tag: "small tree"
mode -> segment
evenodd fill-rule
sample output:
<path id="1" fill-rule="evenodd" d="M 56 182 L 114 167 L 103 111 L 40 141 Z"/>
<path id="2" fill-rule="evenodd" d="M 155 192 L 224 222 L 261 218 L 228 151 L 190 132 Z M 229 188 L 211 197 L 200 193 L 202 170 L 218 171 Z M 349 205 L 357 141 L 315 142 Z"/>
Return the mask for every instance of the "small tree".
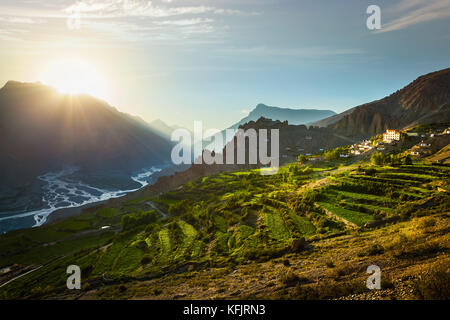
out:
<path id="1" fill-rule="evenodd" d="M 298 162 L 301 163 L 306 163 L 304 162 L 308 161 L 308 157 L 304 155 L 299 155 L 297 159 Z"/>
<path id="2" fill-rule="evenodd" d="M 335 160 L 339 158 L 340 157 L 341 149 L 342 148 L 336 148 L 325 152 L 324 154 L 324 158 L 327 160 Z"/>
<path id="3" fill-rule="evenodd" d="M 404 159 L 404 164 L 407 165 L 412 165 L 413 163 L 412 164 L 412 159 L 410 155 L 407 155 Z"/>
<path id="4" fill-rule="evenodd" d="M 371 157 L 371 162 L 375 165 L 382 165 L 384 162 L 384 155 L 380 152 L 376 152 L 378 153 L 374 153 Z"/>

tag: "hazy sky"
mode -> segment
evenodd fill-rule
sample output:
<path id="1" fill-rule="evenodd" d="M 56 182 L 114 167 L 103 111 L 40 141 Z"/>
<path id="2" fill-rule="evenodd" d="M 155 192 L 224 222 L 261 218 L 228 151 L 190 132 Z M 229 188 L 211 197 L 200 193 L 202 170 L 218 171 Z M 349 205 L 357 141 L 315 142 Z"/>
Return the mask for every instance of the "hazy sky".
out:
<path id="1" fill-rule="evenodd" d="M 101 77 L 101 86 L 107 87 L 105 99 L 120 110 L 142 116 L 147 122 L 159 117 L 168 123 L 191 127 L 194 120 L 203 120 L 207 127 L 223 128 L 239 120 L 258 103 L 291 108 L 326 108 L 339 112 L 359 104 L 381 98 L 402 87 L 420 75 L 450 66 L 450 0 L 196 0 L 95 0 L 53 0 L 0 0 L 0 86 L 10 79 L 22 81 L 44 81 L 45 69 L 55 61 L 74 59 L 88 62 Z M 371 3 L 381 7 L 382 30 L 369 31 L 366 26 L 367 8 Z"/>

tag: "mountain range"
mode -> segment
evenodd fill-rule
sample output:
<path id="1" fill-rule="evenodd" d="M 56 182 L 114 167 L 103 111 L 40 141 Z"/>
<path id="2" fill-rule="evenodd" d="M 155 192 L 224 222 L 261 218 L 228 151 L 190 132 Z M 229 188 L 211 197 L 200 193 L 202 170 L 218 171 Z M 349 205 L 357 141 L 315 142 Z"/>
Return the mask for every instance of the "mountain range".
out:
<path id="1" fill-rule="evenodd" d="M 283 121 L 287 121 L 291 124 L 295 125 L 306 124 L 320 120 L 337 114 L 331 110 L 307 109 L 297 109 L 283 108 L 272 106 L 268 106 L 264 104 L 258 104 L 247 116 L 243 118 L 239 121 L 228 128 L 236 129 L 240 126 L 251 121 L 255 121 L 262 117 L 269 119 Z"/>
<path id="2" fill-rule="evenodd" d="M 450 121 L 450 68 L 448 68 L 421 76 L 405 87 L 382 99 L 361 105 L 334 116 L 312 123 L 312 125 L 323 126 L 327 126 L 336 132 L 348 137 L 359 138 L 366 138 L 381 133 L 387 129 L 401 129 L 431 123 L 442 123 Z"/>
<path id="3" fill-rule="evenodd" d="M 158 134 L 162 136 L 164 138 L 170 140 L 172 132 L 177 129 L 182 127 L 176 125 L 170 126 L 160 119 L 156 119 L 148 123 L 148 126 L 152 129 Z"/>
<path id="4" fill-rule="evenodd" d="M 9 81 L 0 91 L 0 164 L 1 168 L 0 205 L 4 197 L 11 198 L 24 187 L 33 183 L 38 175 L 51 171 L 58 171 L 67 166 L 75 166 L 84 171 L 98 172 L 119 172 L 129 178 L 132 172 L 143 168 L 161 164 L 170 161 L 171 142 L 159 134 L 141 119 L 121 112 L 102 101 L 87 95 L 64 95 L 47 86 L 37 83 L 24 83 Z"/>
<path id="5" fill-rule="evenodd" d="M 272 106 L 268 106 L 264 104 L 260 103 L 246 116 L 226 129 L 221 131 L 222 136 L 226 138 L 226 130 L 229 129 L 236 130 L 241 126 L 251 122 L 254 122 L 261 118 L 270 119 L 276 121 L 288 121 L 289 124 L 294 125 L 299 125 L 306 124 L 326 118 L 337 114 L 333 111 L 329 110 L 309 109 L 297 109 L 283 108 Z M 224 141 L 219 150 L 213 150 L 220 152 L 228 141 Z M 210 143 L 205 141 L 203 145 L 205 149 Z"/>
<path id="6" fill-rule="evenodd" d="M 0 212 L 6 203 L 8 208 L 24 206 L 14 204 L 19 194 L 28 195 L 38 175 L 51 171 L 56 171 L 67 166 L 77 166 L 84 172 L 99 175 L 105 172 L 121 176 L 129 179 L 131 173 L 143 168 L 170 162 L 170 154 L 174 142 L 170 141 L 170 134 L 179 126 L 170 126 L 159 120 L 148 123 L 142 119 L 119 111 L 105 102 L 86 95 L 64 95 L 47 86 L 37 83 L 25 83 L 9 81 L 0 91 L 0 164 L 2 169 L 0 173 Z M 228 128 L 233 129 L 259 127 L 268 123 L 280 127 L 283 142 L 281 152 L 286 152 L 284 161 L 295 159 L 296 152 L 313 153 L 321 149 L 343 145 L 381 133 L 386 129 L 401 129 L 431 123 L 446 123 L 450 121 L 450 69 L 444 69 L 421 76 L 405 87 L 382 99 L 351 108 L 339 114 L 329 110 L 301 109 L 286 109 L 259 104 L 245 117 Z M 309 130 L 316 127 L 327 130 Z M 34 199 L 41 199 L 39 193 Z"/>
<path id="7" fill-rule="evenodd" d="M 287 119 L 282 117 L 291 114 L 298 115 L 307 110 L 297 110 L 277 108 L 259 104 L 248 116 L 229 128 L 236 129 L 241 128 L 245 130 L 250 129 L 272 128 L 279 129 L 280 135 L 280 163 L 293 162 L 299 154 L 312 153 L 350 144 L 383 132 L 387 129 L 401 129 L 431 123 L 446 123 L 450 122 L 449 106 L 450 102 L 450 68 L 422 76 L 405 87 L 385 98 L 359 106 L 351 108 L 339 114 L 327 111 L 319 113 L 323 110 L 313 110 L 312 114 L 320 114 L 333 113 L 329 117 L 303 125 L 294 125 L 295 121 L 301 122 L 300 118 Z M 172 186 L 187 182 L 197 177 L 233 170 L 242 170 L 246 165 L 195 165 L 184 172 L 177 173 L 172 177 L 163 177 L 157 184 L 159 188 L 165 184 L 167 190 Z M 283 121 L 273 121 L 269 119 L 270 115 Z M 214 152 L 224 153 L 226 151 L 221 149 Z"/>
<path id="8" fill-rule="evenodd" d="M 2 170 L 1 177 L 3 181 L 23 184 L 21 176 L 30 177 L 54 167 L 64 165 L 74 165 L 89 169 L 114 169 L 130 171 L 138 168 L 168 161 L 170 157 L 171 146 L 170 135 L 179 126 L 169 126 L 159 119 L 149 123 L 138 117 L 125 114 L 110 106 L 105 102 L 86 95 L 69 96 L 60 94 L 51 88 L 38 83 L 24 83 L 9 81 L 0 91 L 0 133 L 2 137 L 0 146 Z M 378 134 L 389 128 L 400 129 L 411 126 L 433 122 L 445 122 L 450 120 L 450 69 L 444 69 L 420 77 L 402 89 L 382 99 L 351 108 L 339 114 L 329 110 L 303 109 L 288 109 L 259 104 L 247 115 L 227 129 L 236 129 L 245 124 L 263 118 L 282 121 L 287 121 L 291 125 L 306 124 L 312 126 L 327 127 L 337 134 L 353 139 L 364 138 Z M 21 173 L 17 179 L 17 172 Z"/>

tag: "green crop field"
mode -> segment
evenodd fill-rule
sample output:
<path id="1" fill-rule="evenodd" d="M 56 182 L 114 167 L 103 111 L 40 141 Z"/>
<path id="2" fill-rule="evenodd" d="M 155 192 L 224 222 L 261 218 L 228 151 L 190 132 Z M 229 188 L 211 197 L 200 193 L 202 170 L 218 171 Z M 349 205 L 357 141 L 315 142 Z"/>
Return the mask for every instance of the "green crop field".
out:
<path id="1" fill-rule="evenodd" d="M 166 228 L 165 228 L 158 232 L 159 243 L 160 249 L 160 254 L 158 258 L 160 262 L 165 262 L 169 261 L 172 257 L 172 242 L 170 237 L 170 233 L 168 229 Z"/>
<path id="2" fill-rule="evenodd" d="M 282 217 L 278 212 L 270 210 L 271 211 L 268 211 L 264 212 L 264 221 L 265 225 L 269 228 L 271 236 L 276 239 L 281 241 L 289 239 L 290 235 L 290 234 L 286 226 Z"/>
<path id="3" fill-rule="evenodd" d="M 185 257 L 186 256 L 190 257 L 191 255 L 190 249 L 191 250 L 195 240 L 198 235 L 198 233 L 195 228 L 191 225 L 187 223 L 180 219 L 177 223 L 181 234 L 180 237 L 180 244 L 175 254 L 174 260 L 177 260 Z"/>
<path id="4" fill-rule="evenodd" d="M 294 223 L 297 230 L 306 238 L 310 237 L 316 233 L 316 228 L 312 222 L 306 218 L 298 215 L 295 212 L 291 211 L 289 213 L 289 217 L 291 218 Z"/>
<path id="5" fill-rule="evenodd" d="M 319 205 L 340 217 L 357 225 L 360 226 L 364 225 L 365 223 L 370 221 L 374 219 L 373 218 L 372 216 L 368 214 L 350 210 L 325 202 L 318 202 Z"/>
<path id="6" fill-rule="evenodd" d="M 397 215 L 407 220 L 418 208 L 418 203 L 432 197 L 437 197 L 427 212 L 448 207 L 448 193 L 436 191 L 445 188 L 449 170 L 444 166 L 428 166 L 420 164 L 411 166 L 375 167 L 367 174 L 355 167 L 345 167 L 314 170 L 293 163 L 282 167 L 276 175 L 262 175 L 256 170 L 222 173 L 193 180 L 180 188 L 160 195 L 129 200 L 115 207 L 107 207 L 40 228 L 16 231 L 0 236 L 0 266 L 16 263 L 25 266 L 42 266 L 40 269 L 4 287 L 2 297 L 11 298 L 23 293 L 30 284 L 35 287 L 30 295 L 43 295 L 64 285 L 63 278 L 58 272 L 63 272 L 66 263 L 76 261 L 86 269 L 88 279 L 150 276 L 155 277 L 190 262 L 202 263 L 219 267 L 242 264 L 250 260 L 267 260 L 282 254 L 293 239 L 301 237 L 315 241 L 352 228 L 364 226 L 367 222 Z M 149 200 L 169 216 L 163 219 L 148 204 Z M 43 285 L 36 285 L 38 276 L 44 278 Z M 111 226 L 111 230 L 100 228 L 105 225 Z M 344 225 L 345 220 L 355 225 Z"/>

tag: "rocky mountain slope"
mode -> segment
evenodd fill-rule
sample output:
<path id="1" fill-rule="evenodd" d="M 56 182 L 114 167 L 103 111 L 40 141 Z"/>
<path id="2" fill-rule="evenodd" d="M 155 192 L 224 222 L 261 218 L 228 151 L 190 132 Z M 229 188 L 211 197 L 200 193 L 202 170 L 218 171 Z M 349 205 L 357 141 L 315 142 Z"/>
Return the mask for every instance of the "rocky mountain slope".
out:
<path id="1" fill-rule="evenodd" d="M 287 122 L 276 121 L 262 117 L 255 121 L 251 121 L 238 127 L 246 131 L 253 129 L 258 133 L 260 129 L 266 129 L 268 133 L 268 156 L 271 155 L 270 133 L 273 128 L 279 130 L 279 160 L 280 164 L 284 164 L 295 161 L 300 154 L 313 154 L 325 150 L 350 144 L 356 141 L 335 134 L 333 131 L 327 128 L 311 127 L 304 125 L 292 125 Z M 234 156 L 234 164 L 192 164 L 188 169 L 182 172 L 178 172 L 171 176 L 160 177 L 154 185 L 144 188 L 141 192 L 144 194 L 157 190 L 159 192 L 173 189 L 193 179 L 222 172 L 257 168 L 263 166 L 259 161 L 259 156 L 257 164 L 250 164 L 249 159 L 249 150 L 248 139 L 246 143 L 246 149 L 245 164 L 237 164 L 237 138 L 235 135 L 233 148 Z M 228 142 L 226 147 L 221 150 L 220 155 L 225 163 L 226 155 L 231 142 Z M 204 153 L 210 153 L 210 150 L 204 150 Z"/>
<path id="2" fill-rule="evenodd" d="M 162 136 L 164 138 L 170 140 L 171 138 L 172 132 L 182 127 L 175 125 L 170 126 L 160 119 L 155 119 L 157 120 L 152 121 L 147 125 L 152 129 L 158 134 Z"/>
<path id="3" fill-rule="evenodd" d="M 86 95 L 64 95 L 47 86 L 37 83 L 24 83 L 9 81 L 0 91 L 0 161 L 1 169 L 0 176 L 3 191 L 9 188 L 22 188 L 30 183 L 39 175 L 51 170 L 59 170 L 66 166 L 76 166 L 86 170 L 104 171 L 108 170 L 128 173 L 141 168 L 163 163 L 170 160 L 171 142 L 157 134 L 142 120 L 120 112 L 105 102 Z"/>
<path id="4" fill-rule="evenodd" d="M 262 117 L 276 121 L 288 121 L 289 124 L 294 125 L 306 124 L 326 118 L 335 115 L 335 112 L 330 110 L 306 109 L 297 109 L 281 108 L 272 106 L 268 106 L 264 104 L 258 104 L 248 115 L 226 129 L 237 130 L 240 126 L 253 121 L 254 122 Z M 203 147 L 209 148 L 209 143 L 203 142 Z M 226 130 L 222 130 L 222 136 L 226 138 Z M 226 144 L 229 141 L 225 141 Z M 214 150 L 217 151 L 221 150 Z"/>
<path id="5" fill-rule="evenodd" d="M 393 128 L 400 129 L 421 124 L 444 122 L 450 121 L 450 68 L 422 75 L 407 86 L 385 98 L 355 107 L 335 116 L 313 123 L 313 125 L 326 126 L 343 135 L 352 137 L 363 138 L 378 134 L 389 128 Z"/>

